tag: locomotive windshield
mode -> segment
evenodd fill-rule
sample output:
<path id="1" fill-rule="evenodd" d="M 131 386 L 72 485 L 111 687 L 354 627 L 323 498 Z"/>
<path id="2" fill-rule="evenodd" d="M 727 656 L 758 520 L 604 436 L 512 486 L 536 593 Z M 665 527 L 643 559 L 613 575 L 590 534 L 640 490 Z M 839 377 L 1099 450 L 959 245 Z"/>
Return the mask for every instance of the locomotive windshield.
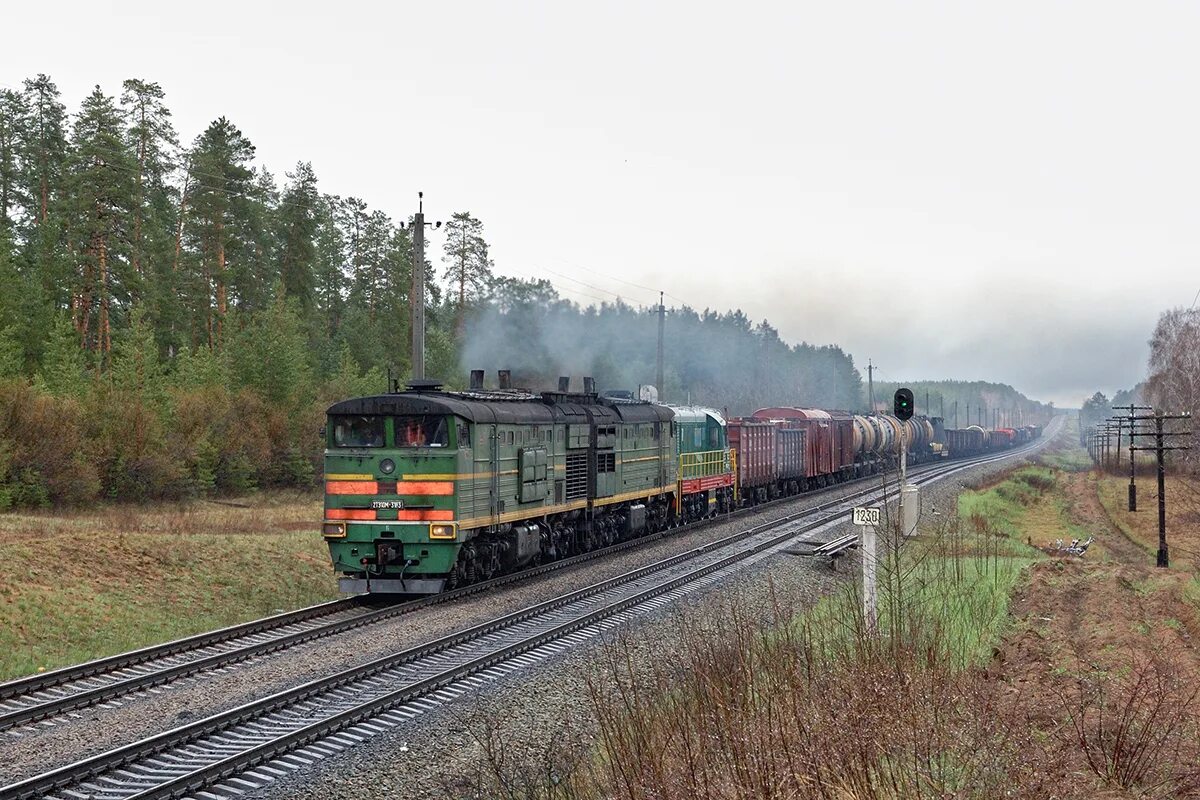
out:
<path id="1" fill-rule="evenodd" d="M 394 416 L 395 447 L 448 447 L 449 441 L 447 418 L 417 415 Z"/>
<path id="2" fill-rule="evenodd" d="M 385 418 L 381 416 L 363 415 L 346 415 L 331 417 L 331 426 L 333 434 L 333 444 L 337 447 L 383 447 L 385 443 Z"/>

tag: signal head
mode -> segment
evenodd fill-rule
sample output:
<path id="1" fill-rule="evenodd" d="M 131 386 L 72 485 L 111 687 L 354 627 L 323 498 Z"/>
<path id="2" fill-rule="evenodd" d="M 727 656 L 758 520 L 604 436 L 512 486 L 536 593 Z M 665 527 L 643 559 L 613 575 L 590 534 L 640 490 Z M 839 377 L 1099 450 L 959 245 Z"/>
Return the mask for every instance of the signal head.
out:
<path id="1" fill-rule="evenodd" d="M 894 395 L 894 415 L 902 421 L 907 421 L 913 416 L 914 410 L 914 396 L 912 391 L 907 388 L 898 388 Z"/>

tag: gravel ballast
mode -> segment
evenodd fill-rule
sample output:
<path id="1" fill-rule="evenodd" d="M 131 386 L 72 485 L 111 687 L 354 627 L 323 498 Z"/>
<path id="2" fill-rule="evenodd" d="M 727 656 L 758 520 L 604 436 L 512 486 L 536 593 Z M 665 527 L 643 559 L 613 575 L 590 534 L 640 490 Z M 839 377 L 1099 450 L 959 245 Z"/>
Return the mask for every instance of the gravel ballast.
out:
<path id="1" fill-rule="evenodd" d="M 834 500 L 865 487 L 856 483 L 798 497 L 737 518 L 681 532 L 616 555 L 581 564 L 499 590 L 419 610 L 335 636 L 324 638 L 120 698 L 110 704 L 82 709 L 48 723 L 40 723 L 0 733 L 0 785 L 4 785 L 210 715 L 421 643 L 668 557 L 790 513 Z"/>
<path id="2" fill-rule="evenodd" d="M 741 610 L 758 609 L 752 624 L 768 625 L 782 616 L 804 609 L 860 574 L 857 554 L 846 555 L 833 570 L 828 561 L 777 553 L 704 590 L 690 594 L 667 611 L 646 615 L 624 628 L 602 635 L 566 655 L 508 675 L 301 771 L 285 776 L 245 796 L 259 800 L 326 800 L 349 797 L 435 798 L 492 796 L 487 787 L 497 774 L 541 784 L 563 770 L 593 743 L 597 728 L 591 709 L 591 693 L 613 690 L 611 673 L 601 665 L 617 656 L 636 672 L 672 661 L 681 650 L 684 621 L 724 612 L 733 603 Z M 1024 460 L 1008 460 L 969 468 L 921 489 L 921 532 L 930 533 L 957 509 L 958 497 L 966 487 L 985 482 Z M 828 530 L 823 538 L 832 538 L 855 530 L 848 521 Z"/>
<path id="3" fill-rule="evenodd" d="M 760 513 L 682 533 L 622 554 L 571 568 L 496 592 L 421 610 L 341 635 L 312 642 L 126 698 L 116 707 L 92 707 L 51 725 L 35 725 L 0 735 L 0 786 L 103 751 L 397 651 L 661 559 L 758 524 L 859 490 L 862 484 L 810 495 L 765 509 Z M 282 779 L 260 791 L 264 795 L 316 797 L 383 796 L 401 791 L 409 797 L 445 797 L 445 779 L 478 773 L 481 755 L 479 719 L 499 720 L 499 734 L 509 746 L 520 741 L 526 755 L 549 752 L 548 743 L 590 736 L 586 675 L 595 668 L 598 642 L 612 642 L 611 633 L 577 651 L 511 675 L 299 773 Z M 625 629 L 630 651 L 639 660 L 668 657 L 678 643 L 680 612 L 722 602 L 727 591 L 736 591 L 750 607 L 763 609 L 765 623 L 783 597 L 788 609 L 805 607 L 856 573 L 853 557 L 844 558 L 838 572 L 831 571 L 827 562 L 780 554 L 749 567 L 712 588 L 678 602 L 675 610 L 643 619 Z M 930 518 L 933 508 L 954 510 L 960 485 L 1012 467 L 1016 458 L 993 464 L 970 468 L 922 490 L 923 518 Z M 854 529 L 847 522 L 830 536 Z M 460 780 L 451 795 L 466 788 Z"/>

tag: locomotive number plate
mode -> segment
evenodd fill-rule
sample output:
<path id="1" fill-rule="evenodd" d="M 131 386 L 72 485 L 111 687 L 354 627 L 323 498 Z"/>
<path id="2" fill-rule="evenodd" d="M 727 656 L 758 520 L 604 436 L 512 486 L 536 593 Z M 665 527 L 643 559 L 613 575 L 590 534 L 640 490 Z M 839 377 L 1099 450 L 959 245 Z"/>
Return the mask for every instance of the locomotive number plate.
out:
<path id="1" fill-rule="evenodd" d="M 371 508 L 376 510 L 385 509 L 404 509 L 404 500 L 395 500 L 393 501 L 372 501 Z"/>
<path id="2" fill-rule="evenodd" d="M 852 512 L 852 520 L 855 525 L 864 526 L 878 526 L 880 523 L 881 515 L 880 508 L 876 507 L 855 507 Z"/>

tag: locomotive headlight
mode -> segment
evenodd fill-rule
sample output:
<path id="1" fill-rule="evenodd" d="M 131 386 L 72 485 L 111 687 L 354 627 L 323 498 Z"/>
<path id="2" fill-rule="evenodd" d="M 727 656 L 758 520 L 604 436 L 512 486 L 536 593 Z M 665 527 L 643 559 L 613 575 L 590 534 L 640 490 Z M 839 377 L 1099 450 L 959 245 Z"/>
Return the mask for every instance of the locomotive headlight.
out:
<path id="1" fill-rule="evenodd" d="M 429 532 L 430 539 L 437 539 L 452 540 L 456 538 L 456 526 L 452 523 L 435 523 L 430 525 Z"/>
<path id="2" fill-rule="evenodd" d="M 344 523 L 333 523 L 327 522 L 323 524 L 323 535 L 327 538 L 345 538 L 346 532 Z"/>
<path id="3" fill-rule="evenodd" d="M 379 464 L 379 468 L 382 473 L 386 475 L 389 475 L 393 473 L 395 469 L 395 462 L 389 458 L 384 458 Z"/>

